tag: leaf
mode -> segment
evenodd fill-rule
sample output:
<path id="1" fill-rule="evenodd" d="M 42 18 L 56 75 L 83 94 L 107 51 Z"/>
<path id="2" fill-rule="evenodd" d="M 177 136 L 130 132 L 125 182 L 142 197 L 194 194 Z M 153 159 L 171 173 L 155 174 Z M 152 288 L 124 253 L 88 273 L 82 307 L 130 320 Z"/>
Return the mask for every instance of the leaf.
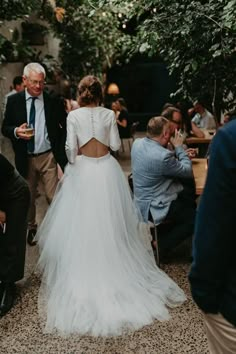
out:
<path id="1" fill-rule="evenodd" d="M 198 64 L 194 59 L 191 64 L 193 70 L 196 71 L 198 67 Z"/>
<path id="2" fill-rule="evenodd" d="M 215 58 L 216 57 L 221 55 L 222 53 L 222 51 L 220 50 L 218 50 L 214 52 L 212 56 Z"/>

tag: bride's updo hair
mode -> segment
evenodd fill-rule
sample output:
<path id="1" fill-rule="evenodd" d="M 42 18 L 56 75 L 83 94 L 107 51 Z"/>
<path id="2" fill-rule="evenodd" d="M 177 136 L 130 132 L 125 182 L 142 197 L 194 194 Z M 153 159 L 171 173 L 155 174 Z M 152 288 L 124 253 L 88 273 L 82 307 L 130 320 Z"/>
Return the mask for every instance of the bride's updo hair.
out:
<path id="1" fill-rule="evenodd" d="M 78 89 L 78 102 L 81 107 L 88 105 L 92 103 L 96 103 L 101 104 L 103 99 L 102 88 L 102 86 L 98 78 L 94 76 L 90 75 L 83 77 L 83 79 L 79 82 Z"/>

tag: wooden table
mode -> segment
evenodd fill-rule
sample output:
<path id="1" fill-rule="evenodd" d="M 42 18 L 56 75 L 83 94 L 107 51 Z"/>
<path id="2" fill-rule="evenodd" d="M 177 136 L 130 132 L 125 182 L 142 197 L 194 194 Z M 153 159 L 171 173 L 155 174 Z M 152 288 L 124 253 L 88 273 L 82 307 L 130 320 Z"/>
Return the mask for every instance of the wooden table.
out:
<path id="1" fill-rule="evenodd" d="M 187 145 L 194 144 L 209 144 L 212 140 L 213 136 L 209 136 L 211 137 L 202 137 L 204 138 L 192 137 L 186 138 L 186 141 Z"/>
<path id="2" fill-rule="evenodd" d="M 204 192 L 203 191 L 205 184 L 207 173 L 207 159 L 205 158 L 195 158 L 193 159 L 192 160 L 192 165 L 194 177 L 196 185 L 196 195 L 200 195 Z"/>

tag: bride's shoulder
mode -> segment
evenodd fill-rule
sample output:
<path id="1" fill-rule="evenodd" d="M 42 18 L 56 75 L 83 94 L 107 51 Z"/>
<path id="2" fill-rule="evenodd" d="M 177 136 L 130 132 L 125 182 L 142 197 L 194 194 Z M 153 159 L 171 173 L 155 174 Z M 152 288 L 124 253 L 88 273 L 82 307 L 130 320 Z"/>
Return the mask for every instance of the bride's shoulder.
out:
<path id="1" fill-rule="evenodd" d="M 105 107 L 100 106 L 99 108 L 98 106 L 100 114 L 101 115 L 105 117 L 112 117 L 114 116 L 114 112 L 112 110 Z"/>
<path id="2" fill-rule="evenodd" d="M 76 120 L 80 118 L 81 117 L 87 116 L 88 115 L 88 111 L 84 108 L 86 107 L 80 107 L 78 108 L 73 110 L 69 112 L 68 117 L 67 115 L 67 119 L 73 120 L 76 119 Z"/>

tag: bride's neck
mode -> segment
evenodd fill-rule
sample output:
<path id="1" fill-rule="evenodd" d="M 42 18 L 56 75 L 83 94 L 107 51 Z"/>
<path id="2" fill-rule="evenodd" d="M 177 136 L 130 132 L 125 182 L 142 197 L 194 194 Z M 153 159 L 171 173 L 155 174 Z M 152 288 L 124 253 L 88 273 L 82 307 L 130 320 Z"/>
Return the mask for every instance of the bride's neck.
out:
<path id="1" fill-rule="evenodd" d="M 93 107 L 97 107 L 100 105 L 97 103 L 92 103 L 88 104 L 84 107 L 95 108 Z"/>

